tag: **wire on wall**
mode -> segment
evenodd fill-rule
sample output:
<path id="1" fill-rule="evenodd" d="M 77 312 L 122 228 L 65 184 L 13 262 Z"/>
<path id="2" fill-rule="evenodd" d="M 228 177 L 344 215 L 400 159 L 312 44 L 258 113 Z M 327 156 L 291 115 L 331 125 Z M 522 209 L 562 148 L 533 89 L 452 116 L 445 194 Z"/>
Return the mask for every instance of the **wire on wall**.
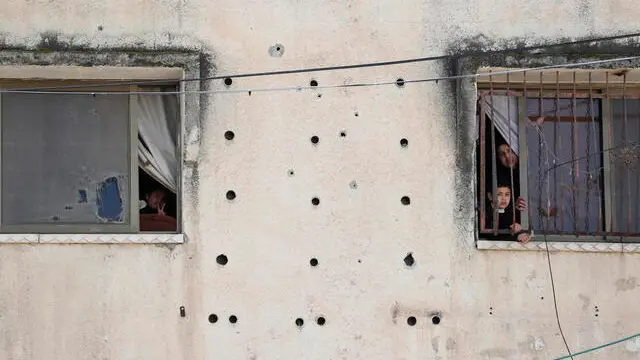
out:
<path id="1" fill-rule="evenodd" d="M 146 91 L 98 91 L 94 92 L 88 91 L 56 91 L 60 89 L 68 89 L 68 86 L 55 86 L 44 88 L 18 89 L 0 89 L 0 93 L 44 94 L 87 95 L 152 95 L 159 96 L 186 94 L 213 94 L 236 93 L 288 91 L 298 91 L 310 89 L 334 89 L 345 88 L 396 85 L 397 81 L 392 81 L 346 84 L 318 86 L 297 86 L 275 87 L 270 88 L 211 90 L 196 90 L 156 92 Z M 569 68 L 598 65 L 609 63 L 638 60 L 640 56 L 632 56 L 630 57 L 625 57 L 574 63 L 566 63 L 528 68 L 514 69 L 492 72 L 427 78 L 411 80 L 404 80 L 404 83 L 418 83 L 435 82 L 468 79 L 476 79 L 480 77 L 502 75 L 532 71 L 537 71 L 562 68 Z M 100 84 L 89 84 L 85 85 L 74 85 L 75 88 L 87 88 L 94 87 L 94 85 L 102 87 Z M 113 85 L 113 83 L 104 85 Z"/>

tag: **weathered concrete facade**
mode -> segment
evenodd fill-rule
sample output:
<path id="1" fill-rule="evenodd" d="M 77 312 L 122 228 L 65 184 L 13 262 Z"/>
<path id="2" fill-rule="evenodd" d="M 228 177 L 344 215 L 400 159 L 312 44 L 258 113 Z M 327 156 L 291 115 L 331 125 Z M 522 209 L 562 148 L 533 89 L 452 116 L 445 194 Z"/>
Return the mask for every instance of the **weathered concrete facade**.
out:
<path id="1" fill-rule="evenodd" d="M 474 86 L 468 82 L 432 82 L 406 85 L 274 92 L 194 93 L 185 95 L 184 216 L 185 245 L 0 244 L 0 358 L 5 359 L 477 359 L 547 359 L 567 354 L 556 323 L 545 252 L 481 251 L 475 248 L 474 202 Z M 322 85 L 413 79 L 472 72 L 482 65 L 517 66 L 630 54 L 638 50 L 634 41 L 559 48 L 546 51 L 558 56 L 527 55 L 467 56 L 469 51 L 511 48 L 636 31 L 640 6 L 633 0 L 518 1 L 478 2 L 425 0 L 307 3 L 286 1 L 51 1 L 7 2 L 0 3 L 0 59 L 1 65 L 160 66 L 185 68 L 187 78 L 390 60 L 450 53 L 460 58 L 393 66 L 264 77 L 236 78 L 228 88 L 221 80 L 184 83 L 187 91 L 233 90 L 307 85 L 312 78 Z M 574 352 L 638 332 L 639 254 L 559 252 L 552 255 L 561 323 Z M 636 359 L 640 354 L 640 341 L 631 341 L 581 358 Z M 402 260 L 410 251 L 416 263 L 409 269 Z M 215 263 L 219 253 L 229 257 L 225 267 Z M 224 195 L 231 188 L 238 196 L 232 203 Z M 236 133 L 232 142 L 223 138 L 227 129 Z M 411 206 L 401 204 L 402 196 L 411 196 Z M 407 326 L 409 316 L 416 317 L 416 326 Z M 398 145 L 401 138 L 409 139 L 406 149 Z M 219 316 L 217 323 L 209 323 L 210 313 Z M 308 139 L 314 135 L 320 138 L 315 147 Z M 296 317 L 305 320 L 301 329 L 295 325 Z M 312 197 L 321 199 L 318 207 L 311 206 Z M 322 327 L 315 323 L 319 316 L 327 320 Z M 227 319 L 234 314 L 239 321 L 233 325 Z M 309 266 L 310 258 L 318 259 L 318 266 Z"/>

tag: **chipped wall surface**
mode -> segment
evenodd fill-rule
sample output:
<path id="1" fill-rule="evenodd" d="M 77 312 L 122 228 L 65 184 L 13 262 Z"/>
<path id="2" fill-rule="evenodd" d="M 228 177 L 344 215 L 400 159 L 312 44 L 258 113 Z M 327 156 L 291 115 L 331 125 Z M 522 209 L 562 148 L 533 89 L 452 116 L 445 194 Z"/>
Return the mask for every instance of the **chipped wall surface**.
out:
<path id="1" fill-rule="evenodd" d="M 159 360 L 226 359 L 547 359 L 566 354 L 556 323 L 546 255 L 542 252 L 479 251 L 474 247 L 473 200 L 473 83 L 429 83 L 323 90 L 322 85 L 424 78 L 471 71 L 482 64 L 521 64 L 503 57 L 429 62 L 384 67 L 266 77 L 236 78 L 228 86 L 222 81 L 184 83 L 187 90 L 222 90 L 307 85 L 313 78 L 320 87 L 315 90 L 186 95 L 183 178 L 183 213 L 186 244 L 169 247 L 152 245 L 0 245 L 0 359 L 146 359 Z M 358 63 L 548 43 L 569 39 L 635 31 L 640 8 L 633 0 L 453 1 L 426 0 L 293 2 L 289 1 L 59 1 L 6 2 L 0 3 L 0 60 L 3 64 L 147 66 L 183 67 L 189 77 Z M 551 254 L 562 325 L 570 347 L 575 351 L 637 333 L 640 254 L 562 253 Z M 633 340 L 582 358 L 637 359 L 640 344 Z M 583 58 L 568 48 L 545 60 Z M 622 53 L 635 50 L 635 43 L 616 43 Z M 233 140 L 226 140 L 225 131 L 234 131 Z M 236 192 L 233 201 L 227 199 L 228 190 Z"/>

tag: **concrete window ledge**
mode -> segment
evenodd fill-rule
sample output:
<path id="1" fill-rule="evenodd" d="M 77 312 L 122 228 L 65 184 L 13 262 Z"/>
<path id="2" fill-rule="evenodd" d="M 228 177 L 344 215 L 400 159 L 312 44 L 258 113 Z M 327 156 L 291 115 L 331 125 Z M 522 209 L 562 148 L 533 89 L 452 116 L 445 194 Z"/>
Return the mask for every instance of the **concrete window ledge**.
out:
<path id="1" fill-rule="evenodd" d="M 618 253 L 622 252 L 626 253 L 631 252 L 636 253 L 640 253 L 640 243 L 633 243 L 593 242 L 566 242 L 548 241 L 548 246 L 550 251 L 587 252 L 605 252 Z M 479 240 L 476 242 L 478 250 L 497 250 L 520 251 L 546 251 L 545 241 L 535 241 L 523 244 L 513 241 L 503 241 Z"/>
<path id="2" fill-rule="evenodd" d="M 141 233 L 139 234 L 0 234 L 0 244 L 3 243 L 7 244 L 11 243 L 44 244 L 180 244 L 184 243 L 184 234 L 154 233 Z"/>

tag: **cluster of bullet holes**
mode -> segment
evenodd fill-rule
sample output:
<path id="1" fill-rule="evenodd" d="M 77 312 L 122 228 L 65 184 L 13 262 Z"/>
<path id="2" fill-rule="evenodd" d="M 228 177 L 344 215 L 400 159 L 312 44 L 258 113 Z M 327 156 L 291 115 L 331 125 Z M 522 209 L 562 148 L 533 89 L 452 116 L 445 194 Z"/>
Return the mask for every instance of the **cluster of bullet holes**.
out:
<path id="1" fill-rule="evenodd" d="M 326 319 L 322 316 L 316 318 L 316 324 L 320 326 L 324 326 L 326 323 Z M 304 319 L 300 318 L 298 318 L 295 320 L 295 324 L 298 328 L 302 328 L 304 324 Z"/>
<path id="2" fill-rule="evenodd" d="M 493 315 L 493 307 L 490 307 L 489 310 L 489 314 L 492 315 Z"/>
<path id="3" fill-rule="evenodd" d="M 595 312 L 594 316 L 597 317 L 599 316 L 599 310 L 598 306 L 595 306 L 594 308 Z"/>
<path id="4" fill-rule="evenodd" d="M 219 318 L 217 317 L 219 316 L 213 313 L 208 316 L 208 321 L 213 324 L 218 322 Z M 237 316 L 233 315 L 230 315 L 228 319 L 229 322 L 233 324 L 237 323 L 238 321 L 238 320 Z"/>
<path id="5" fill-rule="evenodd" d="M 407 324 L 410 326 L 415 326 L 417 323 L 417 318 L 414 316 L 409 316 L 407 319 Z M 441 321 L 440 316 L 436 315 L 435 315 L 431 317 L 432 324 L 436 325 L 440 324 Z"/>

